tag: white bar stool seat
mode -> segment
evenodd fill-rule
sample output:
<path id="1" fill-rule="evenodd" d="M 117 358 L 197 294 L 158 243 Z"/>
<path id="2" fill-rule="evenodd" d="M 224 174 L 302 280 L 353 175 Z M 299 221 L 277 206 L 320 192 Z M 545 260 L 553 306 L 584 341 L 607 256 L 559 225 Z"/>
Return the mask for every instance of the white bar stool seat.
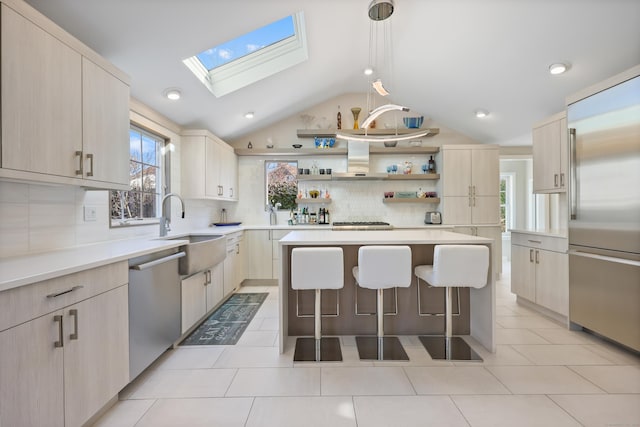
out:
<path id="1" fill-rule="evenodd" d="M 321 289 L 341 289 L 344 285 L 344 265 L 342 248 L 336 247 L 306 247 L 304 248 L 293 248 L 291 256 L 291 287 L 295 290 L 315 290 L 314 331 L 314 338 L 297 338 L 293 361 L 342 361 L 339 339 L 335 337 L 330 338 L 321 336 Z M 308 317 L 298 315 L 298 301 L 296 296 L 297 317 Z"/>
<path id="2" fill-rule="evenodd" d="M 471 360 L 482 361 L 481 357 L 461 338 L 452 336 L 452 287 L 458 287 L 482 288 L 487 284 L 489 264 L 489 247 L 482 245 L 436 245 L 434 248 L 433 265 L 420 265 L 415 267 L 414 272 L 418 280 L 418 297 L 419 298 L 420 278 L 432 287 L 445 287 L 445 331 L 444 336 L 420 336 L 419 338 L 425 348 L 433 359 L 454 360 Z M 420 311 L 420 300 L 418 299 L 418 308 L 419 314 L 423 315 Z"/>
<path id="3" fill-rule="evenodd" d="M 352 273 L 359 287 L 377 290 L 377 308 L 375 313 L 377 318 L 377 337 L 371 336 L 367 337 L 357 336 L 356 341 L 360 360 L 410 360 L 397 337 L 389 337 L 384 335 L 384 326 L 383 293 L 384 289 L 400 287 L 409 287 L 411 283 L 411 250 L 409 246 L 361 246 L 358 252 L 358 266 L 353 268 Z M 356 290 L 356 314 L 358 314 L 357 303 L 357 287 Z M 396 311 L 392 314 L 397 314 L 397 293 L 396 296 Z"/>

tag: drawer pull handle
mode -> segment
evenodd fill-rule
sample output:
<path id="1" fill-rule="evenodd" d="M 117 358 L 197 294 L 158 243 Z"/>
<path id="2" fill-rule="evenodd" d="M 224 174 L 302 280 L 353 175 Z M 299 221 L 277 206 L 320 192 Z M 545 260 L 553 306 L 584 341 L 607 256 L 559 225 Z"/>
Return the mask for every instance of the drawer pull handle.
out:
<path id="1" fill-rule="evenodd" d="M 528 242 L 533 243 L 542 244 L 542 241 L 538 240 L 528 240 Z"/>
<path id="2" fill-rule="evenodd" d="M 53 318 L 54 322 L 58 322 L 58 332 L 59 336 L 58 341 L 54 341 L 54 348 L 58 348 L 63 347 L 63 319 L 62 315 L 55 315 Z"/>
<path id="3" fill-rule="evenodd" d="M 69 314 L 74 317 L 74 333 L 70 334 L 70 340 L 77 340 L 78 338 L 78 310 L 76 309 L 71 309 L 70 311 L 69 309 Z"/>
<path id="4" fill-rule="evenodd" d="M 55 293 L 50 294 L 45 297 L 50 298 L 55 298 L 68 293 L 75 291 L 75 290 L 83 288 L 83 286 L 81 285 L 77 285 L 67 290 Z"/>

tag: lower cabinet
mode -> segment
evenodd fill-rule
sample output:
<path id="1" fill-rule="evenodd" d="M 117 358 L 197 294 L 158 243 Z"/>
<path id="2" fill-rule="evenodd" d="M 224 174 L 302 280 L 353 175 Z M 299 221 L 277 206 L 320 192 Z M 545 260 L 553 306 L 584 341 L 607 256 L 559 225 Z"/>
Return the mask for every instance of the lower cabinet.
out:
<path id="1" fill-rule="evenodd" d="M 181 332 L 184 333 L 188 330 L 221 301 L 223 297 L 223 263 L 219 264 L 204 271 L 197 273 L 182 280 L 181 285 L 181 307 L 182 311 Z"/>
<path id="2" fill-rule="evenodd" d="M 245 247 L 243 232 L 239 232 L 228 235 L 227 239 L 227 255 L 224 264 L 224 271 L 223 286 L 224 296 L 228 295 L 238 288 L 246 277 L 246 267 L 244 259 L 245 257 L 244 251 Z"/>
<path id="3" fill-rule="evenodd" d="M 272 248 L 272 243 L 270 239 L 270 230 L 245 230 L 246 251 L 246 255 L 249 261 L 247 267 L 247 279 L 271 279 L 273 275 Z"/>
<path id="4" fill-rule="evenodd" d="M 545 244 L 545 239 L 529 239 L 530 245 L 517 244 L 523 242 L 512 234 L 511 265 L 511 291 L 518 296 L 564 316 L 568 316 L 569 305 L 568 300 L 568 253 L 544 249 L 539 248 Z"/>
<path id="5" fill-rule="evenodd" d="M 0 426 L 81 426 L 123 388 L 129 381 L 128 289 L 126 284 L 111 290 L 0 332 Z"/>

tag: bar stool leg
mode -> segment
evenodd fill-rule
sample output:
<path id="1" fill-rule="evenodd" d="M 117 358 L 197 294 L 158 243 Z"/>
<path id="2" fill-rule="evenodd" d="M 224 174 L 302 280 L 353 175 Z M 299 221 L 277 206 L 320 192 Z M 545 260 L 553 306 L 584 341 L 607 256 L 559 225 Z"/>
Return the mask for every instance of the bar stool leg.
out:
<path id="1" fill-rule="evenodd" d="M 296 346 L 294 354 L 294 361 L 299 362 L 328 361 L 342 361 L 342 356 L 340 347 L 339 338 L 333 337 L 322 337 L 321 332 L 321 319 L 322 315 L 321 308 L 321 289 L 315 289 L 314 314 L 314 337 L 301 337 L 296 340 Z"/>
<path id="2" fill-rule="evenodd" d="M 360 359 L 363 360 L 410 360 L 398 338 L 393 336 L 389 337 L 384 336 L 384 299 L 383 295 L 384 289 L 376 289 L 376 302 L 377 310 L 376 314 L 377 326 L 376 336 L 356 336 L 356 343 Z"/>
<path id="3" fill-rule="evenodd" d="M 482 358 L 460 337 L 454 337 L 452 333 L 452 317 L 453 291 L 453 287 L 445 287 L 445 331 L 444 336 L 419 336 L 419 339 L 432 358 L 432 359 L 443 360 L 478 361 L 482 362 Z"/>

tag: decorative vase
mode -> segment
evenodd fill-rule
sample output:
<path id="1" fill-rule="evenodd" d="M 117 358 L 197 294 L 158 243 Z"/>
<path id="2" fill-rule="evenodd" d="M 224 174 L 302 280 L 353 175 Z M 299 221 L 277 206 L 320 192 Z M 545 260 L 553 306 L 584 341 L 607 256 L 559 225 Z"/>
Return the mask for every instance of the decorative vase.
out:
<path id="1" fill-rule="evenodd" d="M 359 113 L 361 112 L 361 108 L 358 107 L 350 108 L 353 115 L 354 121 L 353 129 L 355 130 L 359 129 L 359 125 L 358 121 Z"/>

